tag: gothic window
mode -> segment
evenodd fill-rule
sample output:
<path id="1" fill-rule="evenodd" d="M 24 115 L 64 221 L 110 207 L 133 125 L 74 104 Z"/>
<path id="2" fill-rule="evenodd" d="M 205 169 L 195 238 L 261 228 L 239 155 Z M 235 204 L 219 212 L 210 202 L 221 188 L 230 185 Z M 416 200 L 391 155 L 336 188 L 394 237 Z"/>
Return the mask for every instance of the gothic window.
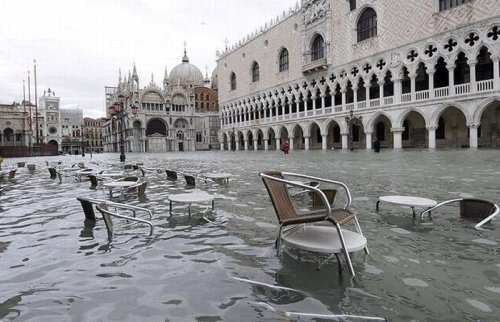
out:
<path id="1" fill-rule="evenodd" d="M 385 124 L 382 122 L 378 122 L 376 128 L 376 138 L 380 141 L 385 141 Z"/>
<path id="2" fill-rule="evenodd" d="M 371 8 L 366 8 L 363 12 L 360 17 L 357 24 L 357 34 L 358 42 L 377 36 L 377 16 L 375 10 Z"/>
<path id="3" fill-rule="evenodd" d="M 439 11 L 443 11 L 460 5 L 471 2 L 473 0 L 439 0 Z"/>
<path id="4" fill-rule="evenodd" d="M 282 50 L 279 57 L 279 72 L 287 71 L 289 68 L 289 54 L 287 48 L 283 49 Z"/>
<path id="5" fill-rule="evenodd" d="M 324 41 L 322 36 L 321 35 L 317 35 L 314 39 L 311 50 L 311 61 L 315 61 L 324 58 Z"/>
<path id="6" fill-rule="evenodd" d="M 349 0 L 350 10 L 351 11 L 355 10 L 356 8 L 356 0 Z"/>
<path id="7" fill-rule="evenodd" d="M 260 77 L 260 75 L 259 64 L 256 62 L 255 61 L 252 67 L 252 82 L 256 82 L 259 81 Z"/>
<path id="8" fill-rule="evenodd" d="M 478 57 L 477 55 L 476 75 L 476 79 L 477 81 L 481 81 L 491 79 L 493 79 L 494 73 L 494 68 L 493 62 L 491 59 L 490 54 L 487 48 L 488 47 L 482 47 L 479 52 Z"/>
<path id="9" fill-rule="evenodd" d="M 14 133 L 12 129 L 8 128 L 7 127 L 4 131 L 4 140 L 7 141 L 13 141 L 13 139 Z"/>
<path id="10" fill-rule="evenodd" d="M 236 77 L 236 75 L 233 71 L 230 75 L 230 89 L 232 90 L 236 90 L 237 86 Z"/>
<path id="11" fill-rule="evenodd" d="M 410 133 L 409 128 L 409 124 L 408 120 L 405 120 L 403 123 L 404 131 L 402 133 L 402 140 L 405 141 L 409 140 Z"/>

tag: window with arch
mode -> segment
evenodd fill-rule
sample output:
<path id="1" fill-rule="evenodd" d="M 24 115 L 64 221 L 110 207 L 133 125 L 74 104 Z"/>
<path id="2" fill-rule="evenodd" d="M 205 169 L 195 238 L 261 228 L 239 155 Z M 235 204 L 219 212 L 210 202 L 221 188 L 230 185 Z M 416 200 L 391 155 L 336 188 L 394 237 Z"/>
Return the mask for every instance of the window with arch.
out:
<path id="1" fill-rule="evenodd" d="M 439 0 L 439 11 L 443 11 L 460 5 L 471 2 L 473 0 Z"/>
<path id="2" fill-rule="evenodd" d="M 358 42 L 377 36 L 377 16 L 375 10 L 371 8 L 366 8 L 362 13 L 358 21 L 357 26 L 357 34 Z"/>
<path id="3" fill-rule="evenodd" d="M 287 71 L 289 68 L 289 54 L 287 49 L 285 48 L 281 50 L 279 57 L 279 72 Z"/>
<path id="4" fill-rule="evenodd" d="M 230 89 L 232 90 L 236 90 L 237 86 L 236 74 L 233 71 L 230 75 Z"/>
<path id="5" fill-rule="evenodd" d="M 260 73 L 259 64 L 256 62 L 254 62 L 252 68 L 252 82 L 256 82 L 259 81 L 260 77 Z"/>
<path id="6" fill-rule="evenodd" d="M 322 36 L 317 34 L 313 41 L 311 51 L 311 61 L 315 61 L 324 58 L 324 41 Z"/>

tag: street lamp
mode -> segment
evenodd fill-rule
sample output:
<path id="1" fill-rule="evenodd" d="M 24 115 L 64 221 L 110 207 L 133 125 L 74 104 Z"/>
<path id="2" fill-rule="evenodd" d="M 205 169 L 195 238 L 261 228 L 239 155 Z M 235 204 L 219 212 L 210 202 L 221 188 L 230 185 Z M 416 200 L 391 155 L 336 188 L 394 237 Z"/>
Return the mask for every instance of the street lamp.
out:
<path id="1" fill-rule="evenodd" d="M 345 117 L 345 121 L 346 121 L 348 127 L 349 143 L 351 151 L 353 151 L 354 147 L 353 146 L 353 127 L 354 125 L 358 126 L 362 125 L 362 123 L 363 117 L 361 116 L 358 117 L 353 115 L 353 110 L 350 110 L 350 111 L 349 115 Z"/>
<path id="2" fill-rule="evenodd" d="M 120 121 L 121 126 L 120 137 L 120 160 L 121 162 L 125 162 L 126 157 L 125 156 L 125 146 L 123 128 L 124 120 L 128 117 L 128 113 L 124 107 L 124 99 L 125 95 L 121 92 L 119 92 L 117 96 L 117 100 L 114 104 L 115 116 L 116 119 Z"/>
<path id="3" fill-rule="evenodd" d="M 82 153 L 82 157 L 85 157 L 85 153 L 84 152 L 85 148 L 84 141 L 84 125 L 82 125 L 81 134 L 81 143 Z"/>
<path id="4" fill-rule="evenodd" d="M 236 149 L 236 140 L 235 131 L 234 127 L 232 127 L 232 131 L 231 144 L 231 149 L 234 153 Z"/>

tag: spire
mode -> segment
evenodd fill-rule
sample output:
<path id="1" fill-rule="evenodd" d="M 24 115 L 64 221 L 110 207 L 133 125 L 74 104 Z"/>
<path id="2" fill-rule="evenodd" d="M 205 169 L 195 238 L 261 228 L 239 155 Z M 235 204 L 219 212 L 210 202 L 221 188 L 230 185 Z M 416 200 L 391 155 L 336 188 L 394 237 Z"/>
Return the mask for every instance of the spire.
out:
<path id="1" fill-rule="evenodd" d="M 138 77 L 135 63 L 134 61 L 133 70 L 133 74 L 134 78 L 137 78 Z"/>
<path id="2" fill-rule="evenodd" d="M 204 85 L 207 87 L 211 86 L 210 85 L 210 78 L 208 76 L 208 66 L 206 65 L 205 67 L 206 73 L 204 81 Z"/>
<path id="3" fill-rule="evenodd" d="M 184 40 L 184 56 L 182 60 L 183 64 L 184 62 L 189 63 L 189 59 L 187 55 L 186 47 L 186 43 Z"/>
<path id="4" fill-rule="evenodd" d="M 119 77 L 118 84 L 120 85 L 122 83 L 121 68 L 119 68 Z"/>
<path id="5" fill-rule="evenodd" d="M 164 81 L 168 81 L 169 79 L 167 66 L 165 66 Z"/>
<path id="6" fill-rule="evenodd" d="M 153 85 L 154 81 L 154 76 L 152 72 L 151 77 L 151 82 Z"/>

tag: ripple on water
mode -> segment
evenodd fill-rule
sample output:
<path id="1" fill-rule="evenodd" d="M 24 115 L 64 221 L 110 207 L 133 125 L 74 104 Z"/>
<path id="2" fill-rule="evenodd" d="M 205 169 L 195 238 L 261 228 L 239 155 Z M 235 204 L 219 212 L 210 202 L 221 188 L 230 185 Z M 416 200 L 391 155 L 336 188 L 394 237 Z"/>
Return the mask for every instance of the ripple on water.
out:
<path id="1" fill-rule="evenodd" d="M 417 278 L 403 278 L 402 280 L 404 284 L 409 285 L 407 286 L 424 287 L 428 287 L 429 285 L 429 284 L 422 280 Z"/>
<path id="2" fill-rule="evenodd" d="M 469 304 L 475 308 L 483 312 L 492 312 L 492 310 L 489 305 L 478 300 L 474 299 L 467 298 L 466 301 Z"/>

